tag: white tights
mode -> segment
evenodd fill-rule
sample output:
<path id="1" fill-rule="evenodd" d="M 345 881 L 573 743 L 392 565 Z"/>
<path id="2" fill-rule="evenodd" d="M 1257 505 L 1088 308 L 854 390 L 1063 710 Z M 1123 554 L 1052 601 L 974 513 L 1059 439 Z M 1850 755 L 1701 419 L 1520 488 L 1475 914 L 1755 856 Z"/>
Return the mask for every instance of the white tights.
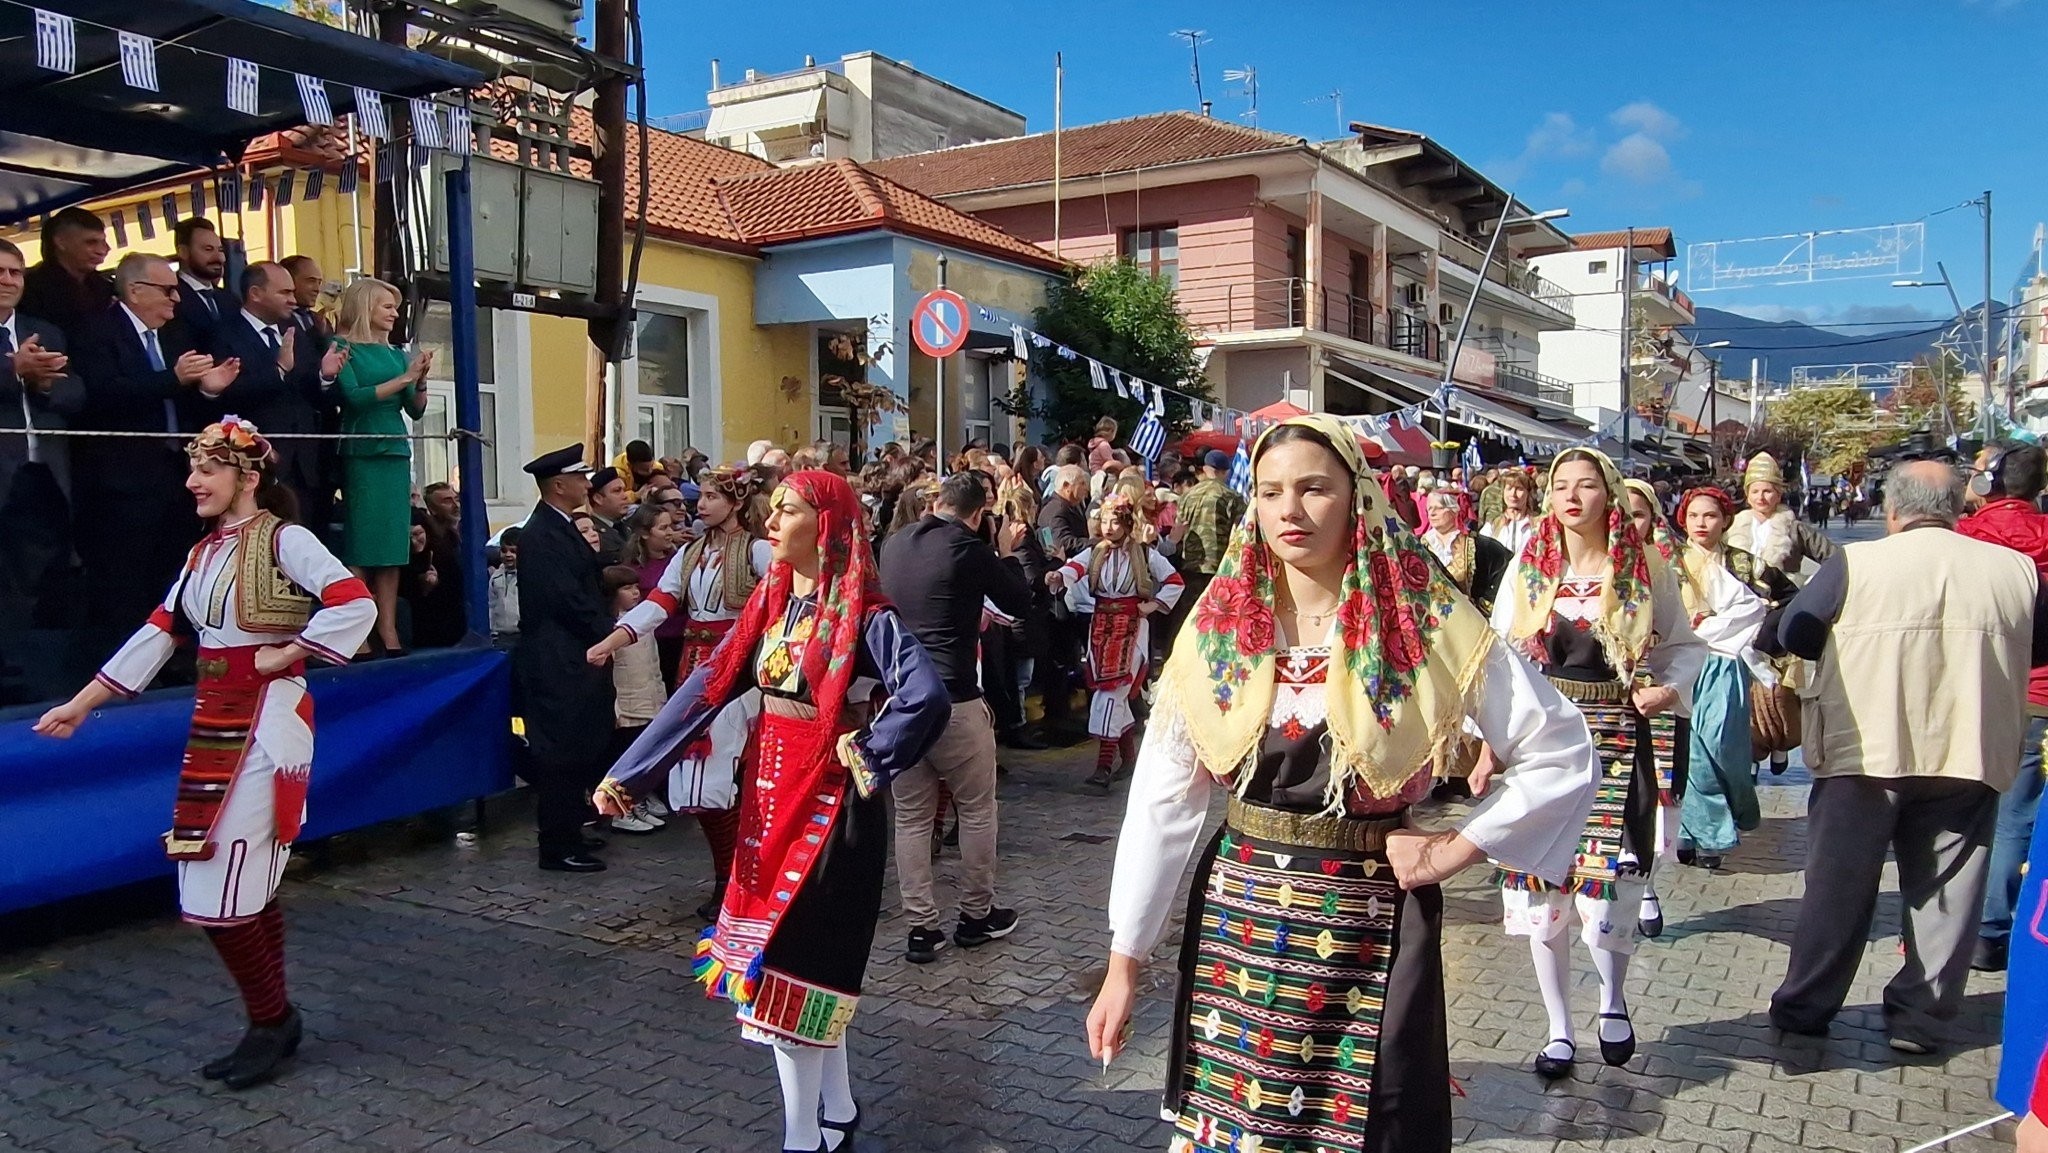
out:
<path id="1" fill-rule="evenodd" d="M 1536 936 L 1530 938 L 1531 952 L 1548 1019 L 1551 1039 L 1570 1042 L 1576 1039 L 1569 995 L 1571 982 L 1571 935 L 1560 930 L 1546 939 Z M 1603 948 L 1588 947 L 1601 983 L 1600 1013 L 1627 1014 L 1627 1003 L 1624 987 L 1630 955 Z M 1602 1020 L 1599 1027 L 1602 1039 L 1619 1042 L 1631 1034 L 1632 1025 L 1618 1020 Z M 1545 1045 L 1545 1053 L 1561 1059 L 1570 1055 L 1565 1045 Z"/>
<path id="2" fill-rule="evenodd" d="M 778 1042 L 773 1047 L 782 1094 L 785 1126 L 784 1149 L 811 1152 L 826 1142 L 819 1123 L 821 1117 L 841 1124 L 852 1120 L 857 1110 L 851 1092 L 847 1053 L 843 1037 L 839 1043 L 829 1049 Z M 836 1132 L 826 1148 L 836 1150 L 843 1139 Z"/>

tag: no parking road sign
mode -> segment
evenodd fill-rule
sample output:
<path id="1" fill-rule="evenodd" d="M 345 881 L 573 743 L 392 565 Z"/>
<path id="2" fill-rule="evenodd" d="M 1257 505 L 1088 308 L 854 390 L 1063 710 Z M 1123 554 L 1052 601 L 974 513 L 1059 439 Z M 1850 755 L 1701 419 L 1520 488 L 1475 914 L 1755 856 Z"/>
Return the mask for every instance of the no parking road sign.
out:
<path id="1" fill-rule="evenodd" d="M 913 338 L 918 348 L 928 355 L 937 358 L 947 357 L 959 351 L 966 343 L 969 329 L 966 303 L 960 295 L 947 289 L 938 289 L 922 297 L 914 308 L 912 319 Z"/>

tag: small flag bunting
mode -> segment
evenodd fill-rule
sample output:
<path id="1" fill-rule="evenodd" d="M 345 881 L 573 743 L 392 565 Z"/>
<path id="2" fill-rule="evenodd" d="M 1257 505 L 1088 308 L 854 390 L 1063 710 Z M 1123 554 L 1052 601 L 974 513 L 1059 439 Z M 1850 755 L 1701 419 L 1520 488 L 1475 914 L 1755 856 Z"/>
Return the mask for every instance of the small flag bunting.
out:
<path id="1" fill-rule="evenodd" d="M 257 115 L 259 110 L 260 70 L 253 62 L 230 57 L 227 72 L 227 103 L 231 109 L 246 115 Z"/>
<path id="2" fill-rule="evenodd" d="M 433 149 L 442 149 L 446 147 L 442 121 L 437 107 L 431 99 L 415 98 L 410 101 L 411 116 L 415 141 L 422 147 Z"/>
<path id="3" fill-rule="evenodd" d="M 307 170 L 303 201 L 313 201 L 319 198 L 324 188 L 325 171 L 320 168 L 312 168 Z"/>
<path id="4" fill-rule="evenodd" d="M 223 214 L 240 209 L 243 197 L 241 173 L 239 169 L 230 169 L 219 179 L 217 191 L 217 200 Z"/>
<path id="5" fill-rule="evenodd" d="M 128 242 L 127 237 L 127 227 L 124 213 L 118 209 L 110 214 L 109 223 L 117 246 L 126 247 Z"/>
<path id="6" fill-rule="evenodd" d="M 117 34 L 122 74 L 125 83 L 133 88 L 154 92 L 159 90 L 156 65 L 156 45 L 149 37 L 121 29 Z"/>
<path id="7" fill-rule="evenodd" d="M 191 208 L 190 215 L 195 216 L 205 216 L 207 209 L 207 196 L 206 187 L 203 181 L 195 180 L 190 187 Z"/>
<path id="8" fill-rule="evenodd" d="M 301 74 L 294 74 L 303 110 L 309 123 L 316 125 L 330 125 L 335 121 L 324 83 L 320 78 Z"/>
<path id="9" fill-rule="evenodd" d="M 471 112 L 466 106 L 455 106 L 448 109 L 448 125 L 449 147 L 455 154 L 465 156 L 471 155 L 474 147 L 475 137 Z"/>
<path id="10" fill-rule="evenodd" d="M 248 190 L 247 208 L 252 211 L 262 208 L 265 202 L 267 183 L 267 177 L 259 172 L 251 174 Z"/>
<path id="11" fill-rule="evenodd" d="M 1107 391 L 1110 386 L 1104 370 L 1104 366 L 1091 358 L 1088 362 L 1089 371 L 1092 387 L 1098 391 Z"/>
<path id="12" fill-rule="evenodd" d="M 279 175 L 274 192 L 274 202 L 281 206 L 288 205 L 292 202 L 296 179 L 296 170 L 288 169 Z"/>
<path id="13" fill-rule="evenodd" d="M 138 226 L 142 239 L 147 240 L 155 239 L 156 231 L 150 205 L 146 201 L 136 205 L 137 220 Z"/>
<path id="14" fill-rule="evenodd" d="M 180 218 L 178 211 L 177 200 L 175 193 L 165 193 L 161 200 L 164 223 L 168 227 L 174 227 Z"/>
<path id="15" fill-rule="evenodd" d="M 338 189 L 343 195 L 353 196 L 357 191 L 359 184 L 359 158 L 352 154 L 344 159 L 337 183 Z"/>
<path id="16" fill-rule="evenodd" d="M 356 87 L 353 91 L 356 112 L 363 131 L 372 138 L 387 139 L 391 136 L 382 96 L 374 90 Z"/>
<path id="17" fill-rule="evenodd" d="M 43 69 L 65 73 L 76 72 L 76 33 L 73 17 L 36 8 L 34 12 L 37 65 Z"/>

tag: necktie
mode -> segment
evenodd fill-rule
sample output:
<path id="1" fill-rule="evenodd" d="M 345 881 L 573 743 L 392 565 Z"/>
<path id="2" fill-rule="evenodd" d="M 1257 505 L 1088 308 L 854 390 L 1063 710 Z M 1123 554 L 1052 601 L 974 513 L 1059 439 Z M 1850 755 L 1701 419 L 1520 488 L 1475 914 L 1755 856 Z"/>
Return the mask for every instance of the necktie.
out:
<path id="1" fill-rule="evenodd" d="M 23 387 L 21 393 L 21 403 L 24 429 L 27 437 L 27 460 L 32 463 L 40 462 L 39 449 L 28 397 L 28 389 Z M 11 328 L 0 325 L 0 359 L 10 358 L 16 348 Z M 10 364 L 4 371 L 11 373 L 12 369 Z"/>
<path id="2" fill-rule="evenodd" d="M 154 330 L 145 330 L 142 334 L 146 357 L 152 369 L 160 372 L 166 370 L 167 366 L 163 355 L 158 332 Z M 175 400 L 168 396 L 162 401 L 166 431 L 176 434 L 179 430 L 179 424 L 177 408 Z"/>
<path id="3" fill-rule="evenodd" d="M 271 327 L 267 327 L 262 330 L 271 353 L 275 354 L 279 352 L 281 347 L 279 335 L 277 329 Z"/>

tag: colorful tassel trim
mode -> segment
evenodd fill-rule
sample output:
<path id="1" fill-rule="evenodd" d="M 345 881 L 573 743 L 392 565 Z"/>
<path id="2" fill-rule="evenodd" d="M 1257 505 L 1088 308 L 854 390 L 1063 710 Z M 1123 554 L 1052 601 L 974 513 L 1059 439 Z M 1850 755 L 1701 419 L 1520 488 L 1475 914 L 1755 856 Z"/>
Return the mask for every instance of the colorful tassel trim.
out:
<path id="1" fill-rule="evenodd" d="M 708 998 L 727 1000 L 740 1005 L 750 1004 L 759 992 L 763 963 L 761 956 L 755 957 L 744 973 L 734 972 L 715 955 L 712 940 L 716 927 L 706 928 L 698 941 L 692 963 L 692 976 L 704 986 Z"/>
<path id="2" fill-rule="evenodd" d="M 1564 891 L 1598 900 L 1614 900 L 1617 894 L 1617 884 L 1613 878 L 1589 877 L 1580 880 L 1561 889 L 1529 874 L 1497 869 L 1494 880 L 1500 888 L 1538 893 Z"/>

